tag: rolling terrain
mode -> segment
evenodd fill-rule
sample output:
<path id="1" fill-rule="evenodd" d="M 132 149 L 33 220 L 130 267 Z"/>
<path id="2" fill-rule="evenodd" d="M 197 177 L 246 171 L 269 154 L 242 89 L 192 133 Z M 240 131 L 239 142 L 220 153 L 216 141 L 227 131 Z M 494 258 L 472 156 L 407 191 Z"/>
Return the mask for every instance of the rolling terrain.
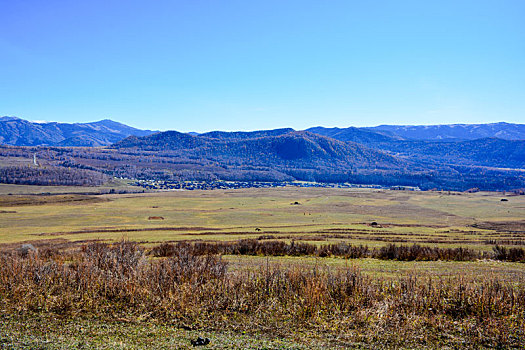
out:
<path id="1" fill-rule="evenodd" d="M 520 137 L 521 125 L 503 123 L 482 125 L 430 126 L 424 128 L 429 134 L 437 130 L 462 130 L 471 137 L 490 136 L 476 139 L 460 138 L 459 131 L 453 137 L 416 140 L 406 138 L 407 134 L 379 128 L 311 128 L 306 131 L 298 131 L 288 128 L 247 132 L 232 132 L 214 131 L 200 134 L 171 131 L 152 133 L 131 128 L 108 120 L 86 124 L 32 123 L 18 119 L 4 117 L 0 122 L 4 142 L 12 145 L 0 146 L 0 181 L 6 183 L 43 185 L 99 185 L 113 176 L 142 180 L 171 181 L 262 181 L 270 182 L 303 181 L 334 183 L 376 184 L 386 186 L 411 186 L 430 189 L 466 190 L 476 188 L 483 190 L 513 190 L 525 187 L 525 140 L 500 139 L 494 136 Z M 105 147 L 81 147 L 106 145 Z M 33 157 L 39 158 L 35 165 Z"/>
<path id="2" fill-rule="evenodd" d="M 318 127 L 309 129 L 310 131 L 342 141 L 351 141 L 360 143 L 374 149 L 385 151 L 389 153 L 418 161 L 422 160 L 436 164 L 449 164 L 524 169 L 525 165 L 525 132 L 519 131 L 525 128 L 521 125 L 517 124 L 497 123 L 499 124 L 414 127 L 403 127 L 347 128 L 328 128 Z M 459 136 L 441 137 L 437 136 L 442 129 L 456 131 L 450 135 Z M 411 133 L 396 132 L 400 130 L 411 130 Z M 420 128 L 424 133 L 419 134 Z"/>
<path id="3" fill-rule="evenodd" d="M 509 140 L 494 138 L 485 138 L 465 141 L 445 142 L 413 141 L 400 141 L 379 143 L 374 146 L 380 149 L 395 154 L 414 159 L 422 159 L 431 161 L 435 163 L 444 163 L 462 165 L 471 165 L 506 168 L 525 169 L 525 140 Z"/>
<path id="4" fill-rule="evenodd" d="M 499 122 L 500 123 L 476 124 L 461 124 L 439 125 L 382 125 L 374 127 L 364 128 L 365 129 L 377 132 L 381 132 L 405 139 L 419 140 L 452 141 L 471 140 L 483 138 L 497 138 L 509 140 L 525 140 L 525 124 L 518 124 Z"/>
<path id="5" fill-rule="evenodd" d="M 328 129 L 316 128 L 312 131 L 322 132 L 328 130 L 331 137 L 321 135 L 308 131 L 299 132 L 282 129 L 265 131 L 228 133 L 220 132 L 192 135 L 170 131 L 143 137 L 130 137 L 117 143 L 111 147 L 122 153 L 156 152 L 156 156 L 174 157 L 196 163 L 208 161 L 212 164 L 220 165 L 223 169 L 211 170 L 207 173 L 215 172 L 212 178 L 246 180 L 251 171 L 252 179 L 266 179 L 271 181 L 288 180 L 299 180 L 325 182 L 346 182 L 391 185 L 402 185 L 417 186 L 424 189 L 441 188 L 464 190 L 475 187 L 486 189 L 509 189 L 523 187 L 525 179 L 521 170 L 525 163 L 525 141 L 513 141 L 496 139 L 450 142 L 406 141 L 383 135 L 374 140 L 372 131 L 357 129 Z M 350 138 L 361 142 L 348 141 Z"/>

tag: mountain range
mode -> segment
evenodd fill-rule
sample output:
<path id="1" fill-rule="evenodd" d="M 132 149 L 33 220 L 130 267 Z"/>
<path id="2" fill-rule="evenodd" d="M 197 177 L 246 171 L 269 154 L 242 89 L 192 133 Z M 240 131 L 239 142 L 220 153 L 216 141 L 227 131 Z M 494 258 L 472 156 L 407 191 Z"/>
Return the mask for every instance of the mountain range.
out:
<path id="1" fill-rule="evenodd" d="M 498 123 L 476 124 L 460 124 L 438 125 L 382 125 L 365 129 L 390 135 L 408 140 L 423 140 L 450 141 L 471 140 L 483 138 L 496 138 L 510 140 L 525 140 L 525 124 L 515 124 L 503 122 Z"/>
<path id="2" fill-rule="evenodd" d="M 388 131 L 372 131 L 373 128 L 356 128 L 352 127 L 340 129 L 319 127 L 307 129 L 318 134 L 344 141 L 353 141 L 374 149 L 381 150 L 393 155 L 418 161 L 429 161 L 439 163 L 462 165 L 471 165 L 508 168 L 525 168 L 525 125 L 517 124 L 499 123 L 495 124 L 474 125 L 469 129 L 464 125 L 460 128 L 464 131 L 468 129 L 468 133 L 471 137 L 478 132 L 481 138 L 467 138 L 465 133 L 460 139 L 450 137 L 440 141 L 429 130 L 437 131 L 446 126 L 430 126 L 417 138 L 404 138 L 402 131 L 398 134 Z M 508 138 L 499 138 L 495 135 L 506 135 Z M 524 130 L 523 136 L 518 132 L 520 128 Z M 508 132 L 501 128 L 508 126 Z M 423 131 L 425 127 L 421 126 L 413 129 L 422 128 Z"/>
<path id="3" fill-rule="evenodd" d="M 209 176 L 213 179 L 246 180 L 302 180 L 324 182 L 343 182 L 414 185 L 426 189 L 433 188 L 466 189 L 473 187 L 488 189 L 515 188 L 525 185 L 525 148 L 525 141 L 488 138 L 464 141 L 449 141 L 445 142 L 409 140 L 381 134 L 375 139 L 372 131 L 355 128 L 341 129 L 326 129 L 318 127 L 303 131 L 296 131 L 289 129 L 264 130 L 252 132 L 213 132 L 194 135 L 172 131 L 162 132 L 143 137 L 129 137 L 110 146 L 119 154 L 136 154 L 144 158 L 153 157 L 163 166 L 152 166 L 165 171 L 161 176 L 168 176 L 166 172 L 183 176 L 182 170 L 198 170 L 190 176 Z M 142 172 L 153 167 L 134 163 L 135 167 L 142 167 Z M 326 132 L 332 137 L 320 135 Z"/>
<path id="4" fill-rule="evenodd" d="M 504 140 L 525 140 L 525 124 L 501 123 L 477 124 L 425 125 L 382 125 L 374 127 L 358 127 L 336 128 L 314 127 L 304 130 L 341 141 L 349 141 L 366 144 L 386 143 L 396 141 L 418 141 L 455 142 L 489 138 L 496 138 Z M 108 146 L 129 136 L 148 136 L 156 131 L 138 129 L 108 119 L 87 123 L 32 122 L 15 117 L 0 117 L 0 144 L 23 146 L 37 146 L 41 145 L 79 147 Z M 193 136 L 198 135 L 218 139 L 231 138 L 242 139 L 275 135 L 295 131 L 292 127 L 272 130 L 264 130 L 249 132 L 235 132 L 213 131 L 201 134 L 188 133 Z"/>
<path id="5" fill-rule="evenodd" d="M 108 120 L 86 124 L 33 123 L 16 118 L 0 118 L 0 143 L 26 147 L 0 146 L 0 157 L 30 157 L 32 153 L 39 153 L 39 158 L 53 166 L 82 169 L 116 176 L 139 179 L 174 180 L 290 181 L 295 180 L 326 182 L 347 182 L 392 185 L 418 186 L 424 189 L 439 188 L 463 190 L 474 187 L 490 190 L 511 189 L 525 187 L 525 125 L 504 123 L 471 125 L 401 126 L 380 126 L 372 128 L 334 128 L 314 127 L 301 132 L 288 128 L 247 132 L 233 132 L 215 131 L 198 134 L 173 131 L 157 132 L 136 129 Z"/>
<path id="6" fill-rule="evenodd" d="M 29 121 L 14 117 L 0 117 L 0 144 L 23 146 L 38 146 L 42 145 L 51 146 L 94 147 L 103 146 L 107 146 L 131 135 L 138 136 L 145 136 L 154 133 L 153 131 L 137 129 L 108 119 L 89 123 L 60 123 L 54 122 L 38 123 Z"/>

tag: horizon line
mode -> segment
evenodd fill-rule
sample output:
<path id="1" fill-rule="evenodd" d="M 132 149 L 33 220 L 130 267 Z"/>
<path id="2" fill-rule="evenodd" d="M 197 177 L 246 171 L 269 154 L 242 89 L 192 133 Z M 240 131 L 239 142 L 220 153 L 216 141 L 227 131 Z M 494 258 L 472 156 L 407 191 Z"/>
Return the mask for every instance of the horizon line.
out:
<path id="1" fill-rule="evenodd" d="M 127 124 L 127 123 L 109 118 L 104 118 L 97 120 L 86 122 L 66 122 L 42 120 L 32 120 L 26 119 L 16 116 L 3 115 L 0 119 L 9 118 L 17 119 L 36 124 L 49 124 L 53 123 L 64 124 L 92 124 L 107 121 L 118 123 L 130 127 L 141 130 L 157 131 L 161 132 L 168 131 L 178 131 L 186 133 L 196 133 L 200 134 L 204 133 L 217 131 L 226 132 L 251 132 L 255 131 L 287 129 L 291 129 L 295 131 L 305 131 L 309 129 L 321 127 L 328 129 L 333 129 L 362 128 L 374 128 L 387 126 L 404 127 L 441 126 L 462 126 L 485 125 L 506 124 L 525 125 L 525 123 L 515 123 L 502 120 L 498 121 L 482 123 L 466 123 L 436 124 L 382 124 L 363 126 L 356 126 L 352 125 L 344 126 L 329 126 L 317 125 L 311 126 L 305 129 L 298 129 L 291 126 L 285 126 L 266 129 L 267 128 L 243 130 L 241 129 L 222 130 L 216 129 L 199 132 L 192 130 L 188 131 L 184 131 L 173 129 L 144 129 Z"/>

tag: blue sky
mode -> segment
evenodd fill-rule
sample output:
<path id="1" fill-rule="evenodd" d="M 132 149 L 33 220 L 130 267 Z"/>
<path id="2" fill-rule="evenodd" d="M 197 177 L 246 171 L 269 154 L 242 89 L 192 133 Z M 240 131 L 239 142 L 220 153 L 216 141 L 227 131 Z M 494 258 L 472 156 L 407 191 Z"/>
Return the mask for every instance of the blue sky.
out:
<path id="1" fill-rule="evenodd" d="M 312 126 L 370 126 L 382 124 L 424 124 L 506 122 L 525 123 L 525 0 L 429 1 L 306 1 L 206 1 L 202 0 L 168 1 L 99 0 L 81 1 L 19 1 L 0 1 L 0 115 L 18 116 L 25 119 L 67 122 L 85 122 L 108 118 L 141 128 L 188 131 L 271 129 L 281 127 L 306 128 Z"/>

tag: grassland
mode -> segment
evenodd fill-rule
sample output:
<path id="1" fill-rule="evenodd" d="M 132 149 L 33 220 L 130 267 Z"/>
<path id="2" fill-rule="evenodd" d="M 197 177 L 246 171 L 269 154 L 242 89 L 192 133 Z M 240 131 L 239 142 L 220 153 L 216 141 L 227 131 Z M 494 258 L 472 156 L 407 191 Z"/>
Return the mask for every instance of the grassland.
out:
<path id="1" fill-rule="evenodd" d="M 249 238 L 267 242 L 303 242 L 319 246 L 342 243 L 379 248 L 389 244 L 430 246 L 444 248 L 467 248 L 474 251 L 490 253 L 495 245 L 521 248 L 525 246 L 525 196 L 512 196 L 499 193 L 415 192 L 354 189 L 287 188 L 203 191 L 178 191 L 149 193 L 92 195 L 70 194 L 42 195 L 42 189 L 29 186 L 0 186 L 0 251 L 10 254 L 25 243 L 31 243 L 42 252 L 49 250 L 54 254 L 30 264 L 21 258 L 16 263 L 31 269 L 53 261 L 67 269 L 71 261 L 86 262 L 78 250 L 91 242 L 116 242 L 125 239 L 140 243 L 147 251 L 163 242 L 234 242 Z M 239 276 L 265 276 L 265 269 L 287 272 L 299 269 L 304 276 L 320 268 L 325 274 L 318 284 L 326 287 L 349 271 L 358 271 L 375 292 L 360 291 L 370 299 L 370 304 L 362 304 L 362 314 L 352 309 L 363 302 L 351 298 L 342 302 L 349 311 L 337 311 L 343 321 L 331 319 L 329 309 L 338 303 L 332 300 L 310 295 L 310 286 L 301 287 L 292 301 L 279 294 L 265 301 L 252 300 L 254 310 L 236 305 L 220 311 L 231 320 L 222 320 L 217 310 L 194 299 L 189 318 L 193 323 L 192 329 L 185 329 L 180 315 L 167 306 L 161 310 L 154 306 L 140 314 L 134 301 L 128 314 L 116 315 L 109 306 L 114 301 L 102 298 L 109 305 L 95 304 L 92 311 L 73 300 L 64 310 L 54 309 L 36 297 L 27 301 L 27 307 L 13 307 L 14 295 L 4 297 L 2 325 L 0 329 L 0 347 L 39 348 L 180 348 L 189 347 L 188 339 L 203 334 L 215 340 L 209 348 L 296 348 L 349 347 L 466 348 L 524 346 L 523 328 L 523 305 L 502 314 L 480 311 L 473 306 L 460 316 L 451 315 L 450 307 L 435 300 L 435 308 L 442 308 L 447 316 L 422 313 L 426 302 L 422 299 L 409 307 L 395 297 L 384 299 L 379 290 L 392 281 L 398 283 L 416 278 L 415 290 L 422 291 L 416 299 L 429 292 L 424 285 L 448 286 L 451 300 L 456 299 L 456 281 L 462 281 L 474 293 L 495 283 L 510 289 L 497 300 L 480 293 L 489 307 L 502 307 L 525 289 L 525 264 L 517 262 L 505 262 L 488 259 L 469 261 L 403 261 L 360 258 L 227 255 L 222 258 L 228 263 L 228 277 L 216 286 L 233 288 Z M 316 300 L 322 305 L 315 316 L 309 313 L 300 324 L 292 322 L 294 308 L 302 312 L 305 302 Z M 133 291 L 117 298 L 143 300 L 147 304 L 159 295 Z M 249 282 L 238 300 L 250 300 L 248 289 L 261 287 Z M 263 311 L 258 322 L 256 316 L 260 307 L 275 308 L 277 317 Z M 29 290 L 41 289 L 30 280 L 21 280 Z M 209 286 L 198 285 L 196 290 L 210 297 Z M 392 312 L 383 318 L 377 316 L 385 306 Z M 395 332 L 396 327 L 404 328 L 394 337 L 380 332 Z M 51 285 L 41 293 L 57 293 Z M 487 332 L 487 337 L 474 336 L 472 332 Z M 406 310 L 406 317 L 399 319 L 399 310 Z M 195 310 L 204 310 L 207 316 L 200 317 Z M 360 318 L 358 323 L 349 322 L 349 317 Z M 151 315 L 170 313 L 172 318 Z M 87 333 L 78 331 L 79 327 L 90 329 Z M 459 297 L 458 302 L 471 303 Z M 49 327 L 42 327 L 42 318 Z"/>
<path id="2" fill-rule="evenodd" d="M 221 241 L 272 235 L 275 239 L 308 241 L 322 243 L 346 241 L 355 244 L 379 246 L 389 243 L 416 243 L 437 245 L 443 247 L 468 246 L 489 251 L 495 243 L 516 245 L 525 244 L 525 197 L 508 195 L 502 203 L 503 194 L 479 193 L 404 192 L 398 191 L 284 188 L 280 189 L 254 189 L 227 191 L 179 191 L 156 193 L 90 196 L 74 195 L 50 196 L 0 195 L 0 242 L 9 243 L 47 239 L 64 239 L 70 241 L 83 241 L 93 239 L 118 240 L 125 236 L 129 240 L 153 243 L 184 240 Z"/>

